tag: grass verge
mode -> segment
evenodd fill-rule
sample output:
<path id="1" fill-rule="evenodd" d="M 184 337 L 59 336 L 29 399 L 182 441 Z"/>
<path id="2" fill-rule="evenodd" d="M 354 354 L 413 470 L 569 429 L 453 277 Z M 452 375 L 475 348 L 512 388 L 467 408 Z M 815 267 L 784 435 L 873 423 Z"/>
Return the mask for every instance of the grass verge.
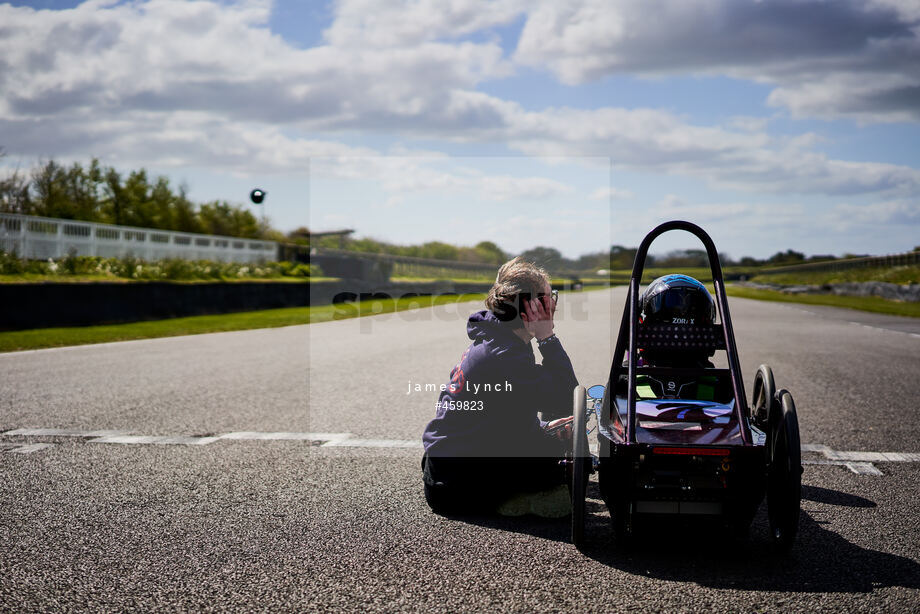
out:
<path id="1" fill-rule="evenodd" d="M 148 279 L 144 278 L 136 279 L 112 276 L 94 275 L 52 275 L 32 273 L 22 273 L 20 274 L 0 274 L 0 284 L 47 283 L 73 283 L 77 284 L 92 283 L 120 283 L 129 284 L 158 282 L 180 284 L 192 284 L 225 283 L 242 284 L 255 282 L 262 283 L 305 283 L 331 281 L 338 281 L 340 278 L 319 276 L 315 277 L 295 277 L 289 276 L 226 278 L 167 279 Z"/>
<path id="2" fill-rule="evenodd" d="M 784 285 L 818 285 L 851 282 L 879 281 L 900 284 L 916 283 L 920 282 L 920 266 L 912 265 L 880 268 L 858 268 L 836 271 L 799 272 L 765 274 L 760 274 L 752 277 L 751 281 Z"/>
<path id="3" fill-rule="evenodd" d="M 287 326 L 329 321 L 474 300 L 482 300 L 486 294 L 471 294 L 426 296 L 371 300 L 353 303 L 279 309 L 216 315 L 199 316 L 120 324 L 78 327 L 51 328 L 0 332 L 0 352 L 5 352 L 151 338 Z"/>
<path id="4" fill-rule="evenodd" d="M 866 297 L 804 294 L 788 294 L 777 291 L 748 288 L 731 285 L 726 285 L 727 295 L 742 298 L 793 303 L 832 306 L 893 315 L 913 317 L 920 317 L 920 303 L 912 303 L 887 300 L 879 297 Z"/>

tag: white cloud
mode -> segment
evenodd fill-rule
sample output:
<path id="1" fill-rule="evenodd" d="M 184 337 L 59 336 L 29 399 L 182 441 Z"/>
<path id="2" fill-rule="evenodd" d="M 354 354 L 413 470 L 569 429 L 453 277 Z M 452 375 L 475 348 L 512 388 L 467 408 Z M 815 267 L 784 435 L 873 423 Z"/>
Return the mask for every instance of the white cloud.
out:
<path id="1" fill-rule="evenodd" d="M 39 11 L 0 4 L 0 55 L 2 59 L 0 115 L 12 119 L 60 117 L 77 109 L 91 109 L 99 117 L 141 110 L 153 112 L 199 111 L 220 115 L 230 120 L 293 124 L 312 129 L 355 128 L 367 124 L 407 129 L 419 115 L 439 118 L 444 129 L 456 129 L 471 119 L 462 112 L 443 114 L 439 110 L 454 104 L 452 91 L 474 87 L 481 79 L 507 74 L 509 67 L 497 42 L 420 42 L 416 45 L 372 48 L 345 41 L 341 46 L 326 45 L 305 50 L 294 48 L 268 30 L 269 2 L 222 3 L 151 0 L 105 8 L 91 2 L 65 11 Z"/>
<path id="2" fill-rule="evenodd" d="M 603 0 L 578 0 L 567 3 L 545 0 L 529 14 L 515 56 L 517 62 L 536 67 L 547 67 L 566 83 L 576 84 L 614 74 L 695 74 L 724 75 L 776 85 L 769 102 L 790 109 L 794 115 L 819 116 L 851 116 L 872 120 L 900 121 L 920 119 L 920 9 L 915 1 L 801 0 L 777 0 L 766 2 L 743 0 L 626 0 L 614 3 Z"/>
<path id="3" fill-rule="evenodd" d="M 635 196 L 631 191 L 624 189 L 612 187 L 601 187 L 594 190 L 589 196 L 590 199 L 595 200 L 609 201 L 610 200 L 624 200 L 633 198 Z"/>
<path id="4" fill-rule="evenodd" d="M 518 176 L 490 174 L 463 165 L 463 159 L 444 165 L 444 158 L 406 158 L 389 156 L 376 157 L 317 159 L 312 167 L 321 174 L 377 181 L 386 192 L 402 197 L 396 201 L 391 198 L 391 204 L 403 203 L 405 195 L 422 192 L 445 193 L 467 192 L 473 195 L 495 201 L 544 200 L 575 191 L 573 187 L 559 181 L 537 176 Z"/>
<path id="5" fill-rule="evenodd" d="M 893 200 L 860 205 L 845 203 L 840 204 L 832 208 L 826 216 L 826 220 L 836 231 L 843 232 L 860 228 L 886 226 L 920 226 L 920 208 L 915 201 Z"/>
<path id="6" fill-rule="evenodd" d="M 632 110 L 607 108 L 594 110 L 554 109 L 535 113 L 518 112 L 508 116 L 504 137 L 511 147 L 531 155 L 609 156 L 616 167 L 687 175 L 701 178 L 718 186 L 751 191 L 816 194 L 869 193 L 920 194 L 920 170 L 892 164 L 832 160 L 808 147 L 817 141 L 812 134 L 793 138 L 774 138 L 764 133 L 740 132 L 724 128 L 692 125 L 669 113 L 645 109 Z"/>
<path id="7" fill-rule="evenodd" d="M 554 180 L 538 177 L 491 176 L 482 178 L 479 182 L 487 195 L 494 200 L 505 201 L 522 199 L 529 200 L 542 200 L 566 193 L 570 193 L 574 191 L 572 187 Z"/>
<path id="8" fill-rule="evenodd" d="M 13 156 L 102 157 L 104 161 L 166 167 L 210 166 L 238 173 L 327 172 L 344 177 L 379 177 L 389 192 L 477 188 L 492 199 L 543 198 L 567 191 L 566 186 L 538 178 L 472 178 L 400 157 L 387 161 L 374 149 L 337 143 L 343 133 L 506 145 L 514 151 L 537 156 L 605 156 L 618 168 L 697 177 L 718 186 L 760 192 L 817 194 L 876 193 L 889 200 L 920 194 L 920 170 L 898 165 L 834 160 L 816 151 L 813 135 L 774 139 L 758 123 L 735 118 L 725 126 L 698 126 L 663 110 L 615 108 L 525 110 L 520 104 L 474 90 L 482 81 L 506 75 L 510 67 L 497 40 L 487 36 L 465 41 L 465 35 L 508 23 L 521 13 L 521 3 L 474 0 L 373 3 L 343 0 L 321 46 L 305 50 L 293 47 L 266 28 L 271 4 L 258 0 L 230 3 L 154 0 L 114 5 L 95 1 L 67 11 L 40 11 L 0 4 L 0 142 Z M 651 10 L 620 2 L 613 13 L 606 3 L 585 0 L 566 5 L 542 4 L 529 15 L 517 53 L 519 60 L 545 65 L 572 81 L 612 71 L 717 70 L 743 71 L 762 64 L 767 72 L 748 77 L 769 80 L 784 70 L 789 85 L 802 73 L 798 53 L 819 67 L 816 57 L 824 53 L 830 74 L 839 76 L 839 49 L 863 49 L 855 33 L 902 32 L 898 19 L 842 2 L 839 10 L 780 2 L 773 8 L 714 0 L 656 5 L 656 21 L 645 19 Z M 837 41 L 824 26 L 795 25 L 787 34 L 779 26 L 806 9 L 840 17 L 843 30 Z M 899 69 L 878 68 L 868 63 L 866 84 Z M 711 37 L 727 24 L 742 24 L 743 34 Z M 825 36 L 810 43 L 799 41 L 812 27 Z M 683 48 L 703 31 L 695 56 Z M 760 31 L 747 21 L 756 14 L 765 18 Z M 853 15 L 871 16 L 866 25 L 853 24 Z M 910 53 L 911 37 L 898 38 Z"/>
<path id="9" fill-rule="evenodd" d="M 505 228 L 513 228 L 518 233 L 539 235 L 551 237 L 556 233 L 560 231 L 565 231 L 570 232 L 578 230 L 580 226 L 576 221 L 565 219 L 560 219 L 556 217 L 551 218 L 529 215 L 520 215 L 509 218 L 505 224 Z"/>
<path id="10" fill-rule="evenodd" d="M 336 47 L 355 45 L 377 47 L 415 46 L 422 42 L 446 38 L 453 39 L 485 29 L 506 24 L 516 18 L 527 4 L 522 0 L 418 0 L 410 2 L 395 0 L 343 0 L 337 3 L 335 21 L 324 33 L 324 38 Z"/>

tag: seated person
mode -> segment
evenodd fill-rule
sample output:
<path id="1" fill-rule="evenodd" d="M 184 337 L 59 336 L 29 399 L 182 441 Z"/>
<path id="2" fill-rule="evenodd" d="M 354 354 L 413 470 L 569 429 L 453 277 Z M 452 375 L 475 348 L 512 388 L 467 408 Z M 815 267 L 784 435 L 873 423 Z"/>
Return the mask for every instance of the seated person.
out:
<path id="1" fill-rule="evenodd" d="M 425 499 L 437 513 L 493 512 L 517 515 L 530 512 L 548 516 L 560 516 L 569 512 L 565 472 L 559 462 L 567 448 L 566 435 L 571 416 L 548 423 L 539 419 L 538 410 L 551 417 L 570 412 L 573 390 L 578 384 L 571 363 L 558 338 L 553 333 L 556 302 L 545 271 L 517 257 L 502 266 L 485 302 L 487 309 L 471 314 L 465 329 L 472 342 L 451 372 L 449 383 L 441 393 L 435 418 L 427 425 L 423 437 L 425 452 L 422 462 Z M 551 492 L 550 501 L 528 501 L 515 496 L 521 493 L 529 494 Z M 543 364 L 537 364 L 531 340 L 536 337 Z M 546 514 L 537 508 L 547 503 Z M 516 500 L 519 505 L 503 506 Z"/>
<path id="2" fill-rule="evenodd" d="M 710 326 L 714 325 L 716 309 L 713 298 L 701 282 L 687 275 L 671 274 L 656 279 L 648 286 L 639 299 L 639 326 L 667 325 Z M 638 375 L 636 382 L 637 399 L 692 399 L 728 403 L 733 397 L 731 383 L 712 376 L 662 376 Z M 638 366 L 650 366 L 680 368 L 713 368 L 710 358 L 715 350 L 646 350 L 639 348 Z M 627 397 L 627 374 L 622 374 L 618 379 L 616 392 L 619 397 Z"/>

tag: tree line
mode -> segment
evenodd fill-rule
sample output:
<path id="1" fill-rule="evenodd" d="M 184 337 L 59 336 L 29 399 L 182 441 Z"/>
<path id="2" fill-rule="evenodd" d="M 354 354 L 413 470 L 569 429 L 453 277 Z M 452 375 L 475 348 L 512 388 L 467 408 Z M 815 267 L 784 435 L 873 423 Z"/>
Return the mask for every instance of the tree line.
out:
<path id="1" fill-rule="evenodd" d="M 341 243 L 339 237 L 324 237 L 308 239 L 309 230 L 302 227 L 288 234 L 288 238 L 296 242 L 308 243 L 313 247 L 336 249 L 340 247 L 352 251 L 413 257 L 427 259 L 445 260 L 469 263 L 500 265 L 512 257 L 492 242 L 484 240 L 472 247 L 459 246 L 437 241 L 427 242 L 423 244 L 403 246 L 388 243 L 371 238 L 344 239 Z"/>
<path id="2" fill-rule="evenodd" d="M 456 246 L 440 242 L 430 242 L 419 245 L 405 246 L 395 245 L 368 238 L 353 239 L 347 238 L 340 244 L 339 238 L 326 237 L 313 240 L 313 247 L 339 248 L 341 244 L 346 250 L 475 263 L 500 265 L 510 259 L 514 254 L 505 252 L 493 242 L 481 242 L 473 247 Z M 627 270 L 632 268 L 638 248 L 614 245 L 607 251 L 601 251 L 585 254 L 573 259 L 564 257 L 559 250 L 551 247 L 539 246 L 523 251 L 520 256 L 541 265 L 551 272 L 582 272 L 604 270 Z M 746 256 L 736 261 L 723 252 L 719 254 L 722 266 L 742 266 L 746 267 L 777 266 L 834 260 L 834 255 L 817 255 L 808 257 L 802 253 L 790 249 L 778 252 L 767 258 L 759 259 Z M 673 250 L 663 255 L 648 254 L 645 267 L 685 269 L 690 268 L 709 268 L 709 260 L 705 250 Z M 848 254 L 844 258 L 860 257 L 862 255 Z M 305 236 L 306 229 L 299 229 L 300 236 Z"/>
<path id="3" fill-rule="evenodd" d="M 52 159 L 25 173 L 18 169 L 0 180 L 0 211 L 47 217 L 166 230 L 260 239 L 268 231 L 252 212 L 241 206 L 218 200 L 197 204 L 188 199 L 186 186 L 173 187 L 165 175 L 150 179 L 145 169 L 135 170 L 124 175 L 113 167 L 104 167 L 94 158 L 86 167 L 77 162 L 67 167 Z"/>
<path id="4" fill-rule="evenodd" d="M 86 167 L 77 162 L 68 167 L 50 159 L 27 173 L 17 170 L 0 179 L 0 212 L 167 230 L 249 238 L 266 238 L 320 247 L 339 248 L 355 251 L 482 264 L 500 265 L 512 257 L 492 241 L 482 241 L 471 247 L 454 245 L 437 241 L 416 245 L 396 245 L 369 238 L 310 237 L 309 229 L 301 227 L 284 235 L 262 223 L 252 212 L 243 206 L 218 200 L 197 204 L 188 199 L 185 185 L 174 187 L 165 175 L 151 179 L 144 168 L 123 174 L 111 166 L 103 167 L 95 157 Z M 623 270 L 632 268 L 637 248 L 614 245 L 608 250 L 585 254 L 575 259 L 566 259 L 556 248 L 537 246 L 520 255 L 553 271 Z M 745 257 L 735 261 L 726 254 L 719 254 L 723 266 L 774 266 L 835 260 L 833 255 L 808 256 L 788 248 L 765 259 Z M 676 250 L 663 255 L 648 255 L 647 267 L 693 268 L 710 266 L 705 250 Z M 861 256 L 848 253 L 844 258 Z"/>

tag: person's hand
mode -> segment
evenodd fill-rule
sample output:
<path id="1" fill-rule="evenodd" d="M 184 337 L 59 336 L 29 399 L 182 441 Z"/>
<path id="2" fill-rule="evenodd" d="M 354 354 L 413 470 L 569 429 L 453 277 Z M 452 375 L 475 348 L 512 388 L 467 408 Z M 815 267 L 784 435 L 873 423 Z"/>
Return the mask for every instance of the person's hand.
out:
<path id="1" fill-rule="evenodd" d="M 545 296 L 532 299 L 523 302 L 525 313 L 521 315 L 523 316 L 525 329 L 539 340 L 544 339 L 552 335 L 554 326 L 553 317 L 555 310 L 555 305 L 550 295 Z"/>
<path id="2" fill-rule="evenodd" d="M 569 416 L 549 422 L 544 429 L 548 432 L 552 434 L 561 441 L 567 441 L 572 439 L 573 416 Z"/>

